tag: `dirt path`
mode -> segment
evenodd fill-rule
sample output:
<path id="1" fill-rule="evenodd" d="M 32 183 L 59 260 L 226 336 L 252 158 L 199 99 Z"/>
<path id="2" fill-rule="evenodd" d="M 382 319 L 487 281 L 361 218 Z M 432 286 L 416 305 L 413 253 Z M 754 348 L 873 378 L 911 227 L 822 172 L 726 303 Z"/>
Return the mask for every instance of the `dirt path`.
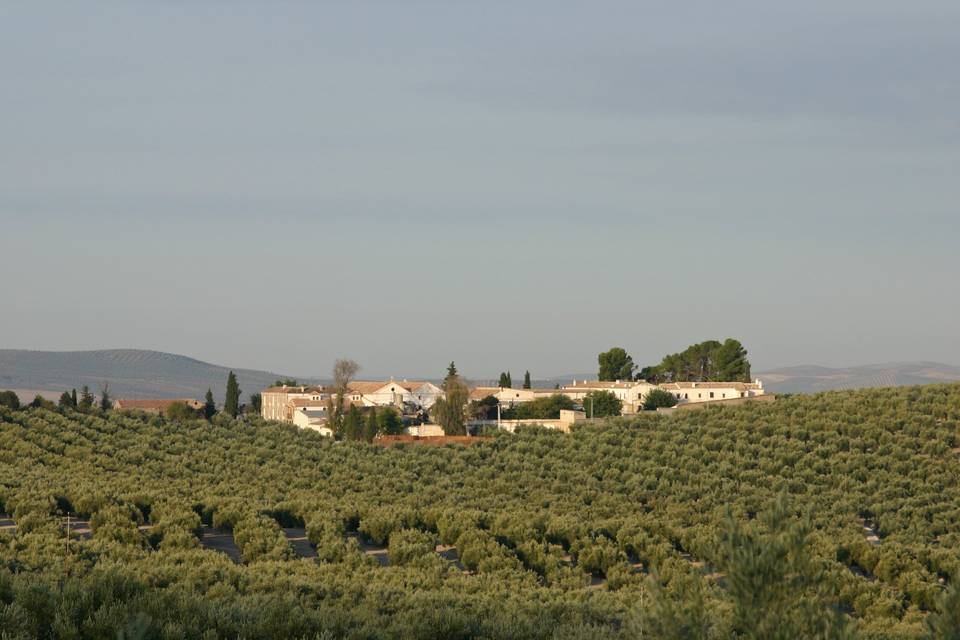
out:
<path id="1" fill-rule="evenodd" d="M 284 528 L 283 531 L 290 546 L 298 557 L 304 559 L 312 559 L 317 557 L 316 551 L 310 542 L 304 528 Z"/>
<path id="2" fill-rule="evenodd" d="M 232 532 L 225 530 L 215 529 L 204 525 L 201 544 L 204 548 L 223 553 L 227 555 L 232 561 L 239 564 L 241 561 L 241 556 L 233 538 Z"/>
<path id="3" fill-rule="evenodd" d="M 10 533 L 12 533 L 14 529 L 15 531 L 16 525 L 10 514 L 0 513 L 0 531 L 7 530 L 11 530 Z"/>
<path id="4" fill-rule="evenodd" d="M 442 558 L 453 564 L 458 569 L 465 572 L 465 567 L 460 561 L 457 549 L 451 545 L 438 545 L 435 550 L 438 555 Z"/>
<path id="5" fill-rule="evenodd" d="M 367 555 L 373 557 L 379 562 L 381 566 L 387 566 L 389 562 L 388 551 L 386 546 L 366 542 L 358 533 L 353 532 L 347 534 L 347 538 L 352 538 L 356 540 L 361 550 Z"/>

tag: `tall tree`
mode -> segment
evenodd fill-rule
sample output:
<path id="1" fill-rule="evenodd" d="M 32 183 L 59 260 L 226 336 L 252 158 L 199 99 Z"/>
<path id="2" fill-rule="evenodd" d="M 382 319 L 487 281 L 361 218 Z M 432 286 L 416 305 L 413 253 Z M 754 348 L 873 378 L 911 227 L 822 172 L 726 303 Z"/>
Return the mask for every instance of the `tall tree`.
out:
<path id="1" fill-rule="evenodd" d="M 499 387 L 504 388 L 512 388 L 512 383 L 510 377 L 510 372 L 501 372 L 499 380 Z"/>
<path id="2" fill-rule="evenodd" d="M 71 400 L 73 408 L 76 409 L 78 406 L 78 401 L 77 392 L 76 388 L 73 388 L 71 392 Z"/>
<path id="3" fill-rule="evenodd" d="M 240 408 L 240 395 L 241 393 L 236 376 L 233 371 L 229 371 L 224 406 L 224 412 L 235 418 L 239 414 Z"/>
<path id="4" fill-rule="evenodd" d="M 378 434 L 379 430 L 378 413 L 376 408 L 371 408 L 368 412 L 363 431 L 363 439 L 372 443 Z"/>
<path id="5" fill-rule="evenodd" d="M 734 381 L 749 382 L 751 378 L 750 364 L 747 358 L 747 351 L 738 340 L 728 338 L 722 343 L 716 340 L 709 340 L 689 346 L 684 351 L 665 356 L 659 365 L 643 368 L 640 373 L 640 377 L 652 382 L 707 381 Z"/>
<path id="6" fill-rule="evenodd" d="M 360 369 L 360 365 L 350 359 L 336 359 L 332 370 L 333 386 L 333 392 L 327 400 L 327 424 L 336 437 L 344 437 L 345 402 L 349 389 L 350 384 Z"/>
<path id="7" fill-rule="evenodd" d="M 462 435 L 466 434 L 465 419 L 465 407 L 469 398 L 469 390 L 466 384 L 458 375 L 455 365 L 452 361 L 448 368 L 447 375 L 443 383 L 444 396 L 436 401 L 431 411 L 431 415 L 436 423 L 442 427 L 446 435 Z"/>
<path id="8" fill-rule="evenodd" d="M 94 407 L 95 397 L 86 384 L 81 389 L 80 400 L 78 404 L 78 409 L 84 412 L 88 412 Z"/>
<path id="9" fill-rule="evenodd" d="M 531 389 L 531 379 L 530 372 L 527 370 L 525 373 L 523 385 L 523 389 Z"/>
<path id="10" fill-rule="evenodd" d="M 216 413 L 216 407 L 212 390 L 208 388 L 208 391 L 206 392 L 205 401 L 203 409 L 203 415 L 209 422 Z"/>
<path id="11" fill-rule="evenodd" d="M 343 438 L 347 440 L 355 441 L 363 438 L 363 419 L 356 405 L 351 404 L 344 417 L 343 424 Z"/>
<path id="12" fill-rule="evenodd" d="M 615 347 L 607 351 L 599 354 L 598 358 L 599 366 L 598 378 L 602 381 L 629 380 L 633 379 L 633 373 L 635 366 L 632 359 L 623 348 Z"/>
<path id="13" fill-rule="evenodd" d="M 112 399 L 110 395 L 109 386 L 107 382 L 104 382 L 100 388 L 100 409 L 105 412 L 110 410 L 112 407 Z"/>
<path id="14" fill-rule="evenodd" d="M 751 370 L 750 363 L 747 357 L 747 351 L 738 340 L 728 338 L 716 350 L 714 360 L 717 379 L 723 381 L 734 381 L 749 382 L 751 378 Z"/>

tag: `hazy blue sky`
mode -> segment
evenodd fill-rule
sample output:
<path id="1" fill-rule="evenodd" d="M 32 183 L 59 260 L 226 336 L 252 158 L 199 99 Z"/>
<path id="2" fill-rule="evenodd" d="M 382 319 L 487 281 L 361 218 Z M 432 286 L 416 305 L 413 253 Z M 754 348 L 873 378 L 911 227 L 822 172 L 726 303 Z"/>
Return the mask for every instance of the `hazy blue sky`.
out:
<path id="1" fill-rule="evenodd" d="M 643 364 L 704 338 L 740 337 L 759 368 L 806 363 L 843 366 L 909 358 L 960 362 L 960 7 L 956 0 L 751 2 L 405 2 L 157 1 L 141 2 L 4 2 L 0 7 L 0 269 L 8 292 L 0 309 L 0 347 L 48 349 L 135 347 L 179 352 L 221 364 L 325 375 L 336 356 L 352 356 L 371 375 L 439 376 L 451 358 L 471 377 L 493 376 L 503 369 L 543 376 L 594 369 L 599 350 L 621 344 Z"/>

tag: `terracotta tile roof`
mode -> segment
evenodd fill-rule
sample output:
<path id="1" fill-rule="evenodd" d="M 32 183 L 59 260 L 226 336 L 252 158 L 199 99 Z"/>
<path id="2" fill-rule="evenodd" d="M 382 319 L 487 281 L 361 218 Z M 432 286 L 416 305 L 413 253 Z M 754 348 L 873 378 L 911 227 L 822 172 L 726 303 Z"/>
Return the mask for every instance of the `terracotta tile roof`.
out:
<path id="1" fill-rule="evenodd" d="M 348 390 L 350 393 L 357 394 L 361 394 L 365 395 L 374 393 L 380 389 L 388 383 L 388 381 L 354 381 L 349 384 Z"/>
<path id="2" fill-rule="evenodd" d="M 316 394 L 329 393 L 331 389 L 321 386 L 304 386 L 290 387 L 276 386 L 265 389 L 260 393 L 276 393 L 299 394 Z"/>
<path id="3" fill-rule="evenodd" d="M 481 400 L 489 396 L 496 396 L 500 389 L 499 387 L 476 387 L 472 389 L 471 388 L 469 398 L 471 400 Z"/>

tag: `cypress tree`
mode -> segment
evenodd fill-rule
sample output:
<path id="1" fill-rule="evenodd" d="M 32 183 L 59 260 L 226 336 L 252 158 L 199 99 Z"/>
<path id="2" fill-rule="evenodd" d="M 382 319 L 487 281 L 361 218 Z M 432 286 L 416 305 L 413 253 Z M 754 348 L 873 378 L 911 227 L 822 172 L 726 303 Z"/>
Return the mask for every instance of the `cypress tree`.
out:
<path id="1" fill-rule="evenodd" d="M 512 377 L 510 372 L 508 371 L 506 374 L 506 383 L 505 387 L 508 388 L 512 388 Z"/>
<path id="2" fill-rule="evenodd" d="M 210 420 L 216 413 L 216 408 L 212 391 L 209 387 L 205 397 L 205 403 L 203 408 L 203 412 L 205 419 Z"/>
<path id="3" fill-rule="evenodd" d="M 234 372 L 230 371 L 228 378 L 224 406 L 224 412 L 235 418 L 239 412 L 239 401 L 241 392 Z"/>
<path id="4" fill-rule="evenodd" d="M 530 372 L 526 371 L 524 379 L 523 388 L 524 389 L 530 389 L 531 387 L 531 379 Z"/>
<path id="5" fill-rule="evenodd" d="M 371 408 L 368 413 L 366 422 L 364 428 L 363 438 L 368 442 L 372 442 L 378 434 L 379 428 L 378 416 L 375 408 Z"/>
<path id="6" fill-rule="evenodd" d="M 72 406 L 75 410 L 78 407 L 78 403 L 77 392 L 76 388 L 73 388 L 71 394 L 71 398 Z"/>

